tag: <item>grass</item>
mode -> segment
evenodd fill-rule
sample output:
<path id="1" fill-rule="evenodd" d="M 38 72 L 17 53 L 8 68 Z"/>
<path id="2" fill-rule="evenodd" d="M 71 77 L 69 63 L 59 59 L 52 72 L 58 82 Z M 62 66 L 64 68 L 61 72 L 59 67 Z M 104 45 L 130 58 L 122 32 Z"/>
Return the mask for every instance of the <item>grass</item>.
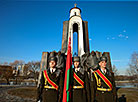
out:
<path id="1" fill-rule="evenodd" d="M 26 87 L 24 88 L 19 88 L 11 89 L 8 91 L 8 95 L 9 94 L 17 96 L 24 98 L 29 98 L 36 99 L 36 87 Z"/>
<path id="2" fill-rule="evenodd" d="M 9 94 L 17 96 L 24 98 L 30 98 L 35 99 L 36 97 L 36 87 L 26 87 L 24 88 L 20 88 L 10 89 L 8 92 Z M 126 102 L 138 102 L 138 88 L 121 88 L 119 89 L 117 95 L 118 93 L 118 98 L 122 97 L 122 95 L 125 95 L 126 99 Z"/>

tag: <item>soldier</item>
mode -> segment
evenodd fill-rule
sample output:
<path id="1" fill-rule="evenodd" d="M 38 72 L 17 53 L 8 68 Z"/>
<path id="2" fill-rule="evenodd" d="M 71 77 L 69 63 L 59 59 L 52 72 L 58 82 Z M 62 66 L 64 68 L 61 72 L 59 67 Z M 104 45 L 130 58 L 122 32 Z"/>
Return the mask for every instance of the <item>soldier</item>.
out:
<path id="1" fill-rule="evenodd" d="M 40 82 L 40 84 L 38 88 L 37 101 L 41 100 L 43 102 L 60 102 L 62 101 L 62 97 L 60 96 L 62 96 L 63 82 L 63 78 L 61 70 L 57 68 L 56 67 L 57 58 L 53 56 L 49 58 L 49 68 L 45 70 L 42 72 L 42 76 Z"/>
<path id="2" fill-rule="evenodd" d="M 89 85 L 88 76 L 86 72 L 80 67 L 80 59 L 77 55 L 76 58 L 75 56 L 73 60 L 74 62 L 73 76 L 72 89 L 72 97 L 71 95 L 72 99 L 72 102 L 90 102 L 90 89 Z"/>
<path id="3" fill-rule="evenodd" d="M 115 86 L 114 73 L 108 70 L 108 68 L 106 68 L 107 60 L 107 58 L 105 57 L 100 57 L 99 65 L 100 66 L 96 68 L 93 73 L 93 81 L 92 81 L 93 83 L 91 87 L 92 88 L 94 88 L 91 91 L 92 97 L 91 102 L 116 102 L 117 100 L 116 88 Z"/>

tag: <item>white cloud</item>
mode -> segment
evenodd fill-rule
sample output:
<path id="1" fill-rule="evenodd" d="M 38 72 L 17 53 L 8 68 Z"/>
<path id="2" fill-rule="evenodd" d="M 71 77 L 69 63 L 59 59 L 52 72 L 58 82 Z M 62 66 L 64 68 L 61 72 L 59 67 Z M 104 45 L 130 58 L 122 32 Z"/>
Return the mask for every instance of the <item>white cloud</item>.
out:
<path id="1" fill-rule="evenodd" d="M 123 30 L 123 32 L 126 32 L 126 30 Z"/>
<path id="2" fill-rule="evenodd" d="M 123 34 L 119 34 L 118 37 L 122 39 L 128 39 L 128 36 L 127 36 Z"/>
<path id="3" fill-rule="evenodd" d="M 109 37 L 107 37 L 107 40 L 109 40 Z"/>
<path id="4" fill-rule="evenodd" d="M 93 39 L 89 38 L 90 41 Z"/>
<path id="5" fill-rule="evenodd" d="M 124 35 L 120 34 L 117 36 L 121 38 L 122 37 L 124 37 Z"/>
<path id="6" fill-rule="evenodd" d="M 106 38 L 108 41 L 109 39 L 116 40 L 114 39 L 118 40 L 121 39 L 119 40 L 123 39 L 124 40 L 128 39 L 128 36 L 125 34 L 126 30 L 123 30 L 123 32 L 120 32 L 120 34 L 116 36 L 111 36 Z"/>
<path id="7" fill-rule="evenodd" d="M 115 38 L 116 37 L 112 37 L 113 41 Z"/>

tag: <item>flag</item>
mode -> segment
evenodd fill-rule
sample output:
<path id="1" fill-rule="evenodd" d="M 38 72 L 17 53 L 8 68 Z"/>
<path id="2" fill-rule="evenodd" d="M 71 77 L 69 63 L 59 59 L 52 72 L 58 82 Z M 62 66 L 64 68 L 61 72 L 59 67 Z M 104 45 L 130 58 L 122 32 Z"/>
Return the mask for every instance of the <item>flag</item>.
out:
<path id="1" fill-rule="evenodd" d="M 71 37 L 69 37 L 68 47 L 67 54 L 66 64 L 65 75 L 64 84 L 63 97 L 63 102 L 69 102 L 70 100 L 70 87 L 71 89 L 70 85 L 71 77 L 71 72 L 72 68 L 71 70 L 72 64 L 72 60 L 71 47 Z"/>

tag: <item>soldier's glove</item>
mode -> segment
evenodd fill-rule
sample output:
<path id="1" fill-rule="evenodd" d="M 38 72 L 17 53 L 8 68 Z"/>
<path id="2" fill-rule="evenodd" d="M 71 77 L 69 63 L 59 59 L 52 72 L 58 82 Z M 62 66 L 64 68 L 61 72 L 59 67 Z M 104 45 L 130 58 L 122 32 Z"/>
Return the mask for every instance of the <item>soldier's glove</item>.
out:
<path id="1" fill-rule="evenodd" d="M 38 98 L 36 102 L 43 102 L 39 99 Z"/>
<path id="2" fill-rule="evenodd" d="M 37 100 L 37 102 L 42 102 L 39 100 Z"/>

